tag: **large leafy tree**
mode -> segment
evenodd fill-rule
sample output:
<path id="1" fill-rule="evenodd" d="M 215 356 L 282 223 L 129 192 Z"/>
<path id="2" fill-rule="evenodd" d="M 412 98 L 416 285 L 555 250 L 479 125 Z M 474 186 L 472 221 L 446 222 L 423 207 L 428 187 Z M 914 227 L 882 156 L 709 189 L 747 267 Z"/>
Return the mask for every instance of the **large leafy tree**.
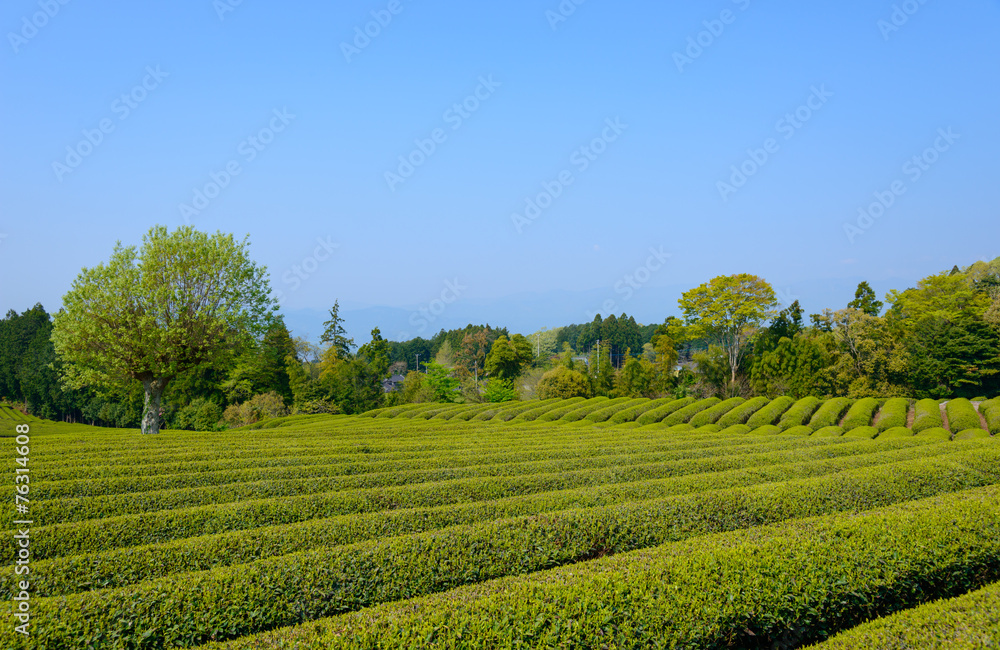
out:
<path id="1" fill-rule="evenodd" d="M 81 271 L 63 300 L 63 309 L 55 316 L 52 336 L 56 351 L 65 364 L 63 371 L 66 382 L 74 387 L 120 385 L 134 380 L 141 383 L 145 393 L 141 426 L 143 434 L 159 433 L 161 396 L 169 383 L 180 374 L 208 363 L 223 365 L 262 337 L 277 306 L 271 297 L 266 268 L 255 264 L 250 258 L 248 237 L 238 242 L 232 235 L 219 233 L 209 235 L 186 225 L 170 233 L 166 227 L 156 226 L 145 235 L 141 249 L 117 243 L 109 261 Z"/>
<path id="2" fill-rule="evenodd" d="M 492 378 L 503 380 L 512 380 L 520 376 L 525 368 L 533 361 L 534 357 L 530 342 L 522 334 L 515 334 L 509 341 L 506 336 L 501 335 L 494 342 L 485 360 L 485 369 Z"/>
<path id="3" fill-rule="evenodd" d="M 720 346 L 726 355 L 731 382 L 735 382 L 740 363 L 745 355 L 748 342 L 765 320 L 773 316 L 773 309 L 777 303 L 773 287 L 763 279 L 748 273 L 728 276 L 720 276 L 682 294 L 679 303 L 693 335 L 705 337 Z"/>

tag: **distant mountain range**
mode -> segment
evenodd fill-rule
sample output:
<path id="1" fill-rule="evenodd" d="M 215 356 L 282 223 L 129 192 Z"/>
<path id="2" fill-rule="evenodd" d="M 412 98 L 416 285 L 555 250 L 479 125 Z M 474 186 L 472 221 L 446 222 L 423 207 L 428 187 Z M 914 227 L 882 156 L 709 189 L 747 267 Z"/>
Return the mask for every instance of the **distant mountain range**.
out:
<path id="1" fill-rule="evenodd" d="M 637 290 L 626 286 L 580 291 L 556 290 L 544 292 L 523 292 L 492 300 L 461 298 L 450 304 L 439 302 L 412 308 L 355 304 L 341 300 L 341 314 L 348 334 L 358 346 L 370 340 L 370 331 L 377 326 L 385 339 L 399 341 L 417 337 L 430 338 L 442 329 L 461 328 L 468 324 L 488 324 L 506 328 L 513 333 L 528 334 L 542 328 L 552 328 L 591 321 L 596 313 L 603 315 L 627 313 L 641 324 L 658 323 L 671 315 L 680 316 L 677 299 L 691 286 L 641 287 Z M 808 315 L 826 308 L 841 309 L 853 298 L 856 287 L 861 278 L 839 279 L 805 281 L 793 287 L 774 285 L 779 301 L 785 306 L 798 299 Z M 284 310 L 285 322 L 295 335 L 318 343 L 329 309 Z M 904 286 L 877 286 L 883 283 L 873 283 L 880 298 L 889 289 Z"/>

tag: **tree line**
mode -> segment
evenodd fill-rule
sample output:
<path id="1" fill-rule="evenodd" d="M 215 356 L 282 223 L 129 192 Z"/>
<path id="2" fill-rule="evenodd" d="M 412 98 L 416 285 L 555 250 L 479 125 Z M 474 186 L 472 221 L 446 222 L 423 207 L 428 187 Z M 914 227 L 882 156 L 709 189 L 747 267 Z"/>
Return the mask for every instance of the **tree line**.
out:
<path id="1" fill-rule="evenodd" d="M 678 301 L 679 315 L 646 326 L 624 313 L 524 335 L 486 324 L 442 331 L 429 339 L 387 342 L 376 327 L 361 346 L 348 337 L 335 300 L 318 346 L 291 335 L 276 307 L 265 270 L 250 259 L 248 241 L 183 227 L 173 232 L 158 226 L 145 235 L 142 248 L 116 246 L 109 261 L 80 273 L 55 315 L 38 305 L 20 314 L 11 310 L 0 322 L 0 399 L 40 417 L 140 428 L 152 434 L 161 428 L 212 429 L 295 413 L 358 413 L 381 406 L 418 401 L 502 401 L 535 397 L 607 396 L 769 396 L 988 397 L 1000 393 L 1000 259 L 933 275 L 907 290 L 890 292 L 882 302 L 866 282 L 859 283 L 854 299 L 840 309 L 805 316 L 799 304 L 778 305 L 773 289 L 764 279 L 748 274 L 721 276 L 684 293 Z"/>

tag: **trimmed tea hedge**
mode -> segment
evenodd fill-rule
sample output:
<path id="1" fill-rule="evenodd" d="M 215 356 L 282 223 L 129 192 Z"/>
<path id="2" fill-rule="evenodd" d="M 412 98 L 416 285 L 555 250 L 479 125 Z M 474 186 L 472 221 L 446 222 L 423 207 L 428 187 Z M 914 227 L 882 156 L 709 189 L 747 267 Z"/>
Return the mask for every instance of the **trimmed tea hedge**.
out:
<path id="1" fill-rule="evenodd" d="M 692 426 L 699 427 L 714 424 L 723 416 L 743 404 L 746 400 L 741 397 L 735 397 L 721 402 L 694 415 L 689 422 Z"/>
<path id="2" fill-rule="evenodd" d="M 722 402 L 718 397 L 710 397 L 693 403 L 663 418 L 660 422 L 667 426 L 672 426 L 677 424 L 688 423 L 697 414 Z"/>
<path id="3" fill-rule="evenodd" d="M 696 399 L 691 397 L 675 400 L 646 412 L 637 418 L 637 422 L 641 425 L 646 425 L 660 422 L 664 418 L 686 407 L 695 403 Z"/>
<path id="4" fill-rule="evenodd" d="M 863 398 L 854 403 L 847 412 L 841 424 L 847 430 L 865 426 L 871 426 L 876 411 L 879 407 L 879 400 L 874 398 Z"/>
<path id="5" fill-rule="evenodd" d="M 747 420 L 746 424 L 753 429 L 757 428 L 761 426 L 776 424 L 780 417 L 796 402 L 792 398 L 785 396 L 781 396 L 772 401 L 772 402 L 758 411 Z"/>
<path id="6" fill-rule="evenodd" d="M 1000 490 L 993 487 L 887 507 L 860 515 L 833 515 L 688 540 L 523 577 L 510 578 L 400 604 L 392 604 L 230 644 L 230 648 L 279 648 L 298 640 L 311 647 L 392 649 L 457 648 L 472 650 L 539 646 L 543 638 L 545 647 L 594 647 L 594 639 L 606 639 L 608 648 L 649 648 L 797 647 L 872 618 L 910 608 L 932 598 L 954 596 L 1000 577 L 1000 545 L 996 522 L 1000 517 Z"/>
<path id="7" fill-rule="evenodd" d="M 878 430 L 882 432 L 899 427 L 905 427 L 908 423 L 908 417 L 910 401 L 904 398 L 892 398 L 887 400 L 880 410 L 877 417 L 877 421 L 874 425 Z"/>
<path id="8" fill-rule="evenodd" d="M 841 418 L 854 402 L 850 398 L 839 397 L 828 400 L 822 404 L 809 421 L 809 425 L 814 431 L 818 431 L 824 427 L 835 426 L 839 425 Z"/>
<path id="9" fill-rule="evenodd" d="M 943 419 L 939 402 L 932 399 L 924 399 L 917 402 L 915 406 L 915 419 L 912 427 L 915 433 L 919 433 L 929 429 L 938 428 L 943 427 Z"/>
<path id="10" fill-rule="evenodd" d="M 946 406 L 946 413 L 948 418 L 949 428 L 953 433 L 957 433 L 970 429 L 981 429 L 981 422 L 979 414 L 969 400 L 962 398 L 949 400 Z"/>
<path id="11" fill-rule="evenodd" d="M 975 469 L 1000 460 L 1000 449 L 895 464 L 890 472 L 876 467 L 831 476 L 597 508 L 567 511 L 316 550 L 112 589 L 33 601 L 32 640 L 49 648 L 85 645 L 104 648 L 171 647 L 236 636 L 507 575 L 525 573 L 602 554 L 614 554 L 685 538 L 814 515 L 882 506 L 991 483 L 999 478 Z M 910 517 L 914 505 L 847 519 L 833 517 L 834 529 L 850 530 L 850 536 L 822 535 L 823 519 L 806 522 L 808 535 L 796 535 L 794 526 L 782 528 L 781 551 L 814 558 L 819 572 L 835 575 L 852 566 L 887 566 L 886 583 L 869 574 L 870 588 L 883 590 L 879 606 L 886 607 L 913 590 L 897 594 L 890 577 L 901 573 L 930 578 L 931 567 L 951 566 L 952 583 L 1000 573 L 1000 539 L 996 538 L 1000 490 L 985 490 L 975 499 L 944 499 L 948 513 L 926 506 Z M 638 613 L 643 626 L 676 619 L 692 609 L 681 602 L 676 614 L 645 616 L 631 607 L 666 607 L 676 599 L 658 597 L 655 585 L 618 575 L 614 584 L 626 585 L 635 602 L 619 611 Z M 754 569 L 750 557 L 770 565 L 767 575 L 787 590 L 798 588 L 787 579 L 800 572 L 781 568 L 781 556 L 772 551 L 739 556 L 743 574 Z M 547 607 L 550 599 L 527 598 L 515 588 L 503 596 L 504 601 L 530 607 Z M 634 565 L 640 572 L 655 570 L 658 584 L 674 586 L 685 581 L 662 579 L 670 570 L 655 563 Z M 406 647 L 427 634 L 427 625 L 405 626 Z M 498 627 L 516 629 L 538 618 L 522 613 Z M 476 633 L 467 638 L 488 648 L 510 645 Z M 725 602 L 698 580 L 697 595 L 706 602 Z M 585 592 L 571 588 L 572 601 L 559 603 L 561 609 L 586 600 Z M 918 547 L 907 542 L 914 533 L 932 541 Z M 598 589 L 604 603 L 622 590 Z M 688 553 L 714 540 L 703 537 L 693 541 Z M 852 582 L 844 588 L 856 594 L 869 584 Z M 453 603 L 444 616 L 462 616 L 462 608 Z M 852 615 L 862 598 L 845 598 Z M 817 588 L 825 594 L 836 586 L 821 581 Z M 776 602 L 760 612 L 782 613 Z M 760 637 L 774 632 L 766 626 L 755 633 Z M 743 532 L 752 539 L 770 531 Z M 768 595 L 772 590 L 750 589 L 745 592 Z M 922 593 L 936 583 L 921 581 Z M 351 648 L 360 639 L 352 633 Z M 726 556 L 714 553 L 715 563 Z M 781 589 L 778 602 L 787 602 Z"/>
<path id="12" fill-rule="evenodd" d="M 857 650 L 862 648 L 870 650 L 975 650 L 1000 647 L 1000 583 L 995 583 L 980 590 L 950 599 L 938 601 L 903 611 L 887 617 L 871 621 L 842 633 L 827 641 L 811 647 L 817 650 Z"/>
<path id="13" fill-rule="evenodd" d="M 716 423 L 724 428 L 736 424 L 746 424 L 750 417 L 770 403 L 769 399 L 765 397 L 755 397 L 728 412 L 719 419 Z"/>
<path id="14" fill-rule="evenodd" d="M 799 400 L 781 416 L 778 426 L 782 429 L 787 429 L 797 426 L 807 424 L 814 413 L 820 406 L 822 402 L 819 398 L 812 396 L 808 396 Z"/>

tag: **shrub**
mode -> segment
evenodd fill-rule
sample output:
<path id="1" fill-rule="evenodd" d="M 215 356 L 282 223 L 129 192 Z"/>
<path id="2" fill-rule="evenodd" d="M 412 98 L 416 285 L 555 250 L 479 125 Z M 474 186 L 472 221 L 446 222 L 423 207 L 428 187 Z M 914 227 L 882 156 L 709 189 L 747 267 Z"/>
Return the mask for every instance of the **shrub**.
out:
<path id="1" fill-rule="evenodd" d="M 813 430 L 810 426 L 804 425 L 799 425 L 783 431 L 782 432 L 783 435 L 798 436 L 809 436 L 813 434 Z"/>
<path id="2" fill-rule="evenodd" d="M 826 427 L 839 425 L 841 418 L 854 401 L 843 397 L 838 397 L 826 401 L 815 413 L 809 422 L 809 425 L 814 432 Z"/>
<path id="3" fill-rule="evenodd" d="M 879 406 L 879 401 L 874 398 L 865 398 L 859 400 L 853 404 L 847 412 L 841 424 L 847 430 L 872 425 L 872 421 L 876 410 Z"/>
<path id="4" fill-rule="evenodd" d="M 904 398 L 893 398 L 887 400 L 879 412 L 877 420 L 873 425 L 880 431 L 887 431 L 890 429 L 900 427 L 906 427 L 908 418 L 909 406 L 909 400 Z"/>
<path id="5" fill-rule="evenodd" d="M 979 414 L 969 400 L 962 398 L 950 400 L 946 406 L 946 412 L 948 417 L 949 429 L 954 433 L 958 433 L 970 429 L 981 429 L 981 422 Z"/>
<path id="6" fill-rule="evenodd" d="M 513 385 L 513 380 L 506 379 L 493 378 L 487 381 L 484 393 L 484 397 L 487 402 L 496 403 L 508 402 L 517 400 L 517 393 Z"/>
<path id="7" fill-rule="evenodd" d="M 827 426 L 815 431 L 813 435 L 817 437 L 840 437 L 844 435 L 844 429 L 839 426 Z"/>
<path id="8" fill-rule="evenodd" d="M 869 426 L 861 426 L 850 430 L 845 433 L 844 436 L 850 438 L 873 439 L 877 437 L 879 433 L 875 427 Z"/>
<path id="9" fill-rule="evenodd" d="M 556 398 L 589 397 L 591 393 L 590 385 L 587 377 L 577 371 L 568 369 L 564 366 L 560 366 L 545 373 L 539 382 L 537 389 L 537 393 L 540 399 Z"/>
<path id="10" fill-rule="evenodd" d="M 667 426 L 672 426 L 678 424 L 687 423 L 697 414 L 720 403 L 720 399 L 716 397 L 710 397 L 695 402 L 665 417 L 661 422 Z"/>
<path id="11" fill-rule="evenodd" d="M 930 429 L 943 427 L 943 419 L 940 406 L 937 400 L 929 399 L 924 399 L 917 402 L 915 406 L 915 416 L 913 426 L 914 433 L 918 433 Z"/>
<path id="12" fill-rule="evenodd" d="M 980 404 L 979 411 L 985 417 L 989 431 L 994 435 L 1000 435 L 1000 398 L 997 398 Z"/>
<path id="13" fill-rule="evenodd" d="M 637 421 L 641 425 L 646 425 L 659 422 L 664 418 L 696 402 L 695 397 L 687 397 L 675 400 L 646 412 L 638 417 Z"/>
<path id="14" fill-rule="evenodd" d="M 711 407 L 701 411 L 692 417 L 690 421 L 692 426 L 699 427 L 716 423 L 721 417 L 725 415 L 733 409 L 742 405 L 746 400 L 741 397 L 735 397 L 726 400 Z"/>
<path id="15" fill-rule="evenodd" d="M 761 426 L 775 424 L 778 420 L 795 402 L 792 398 L 785 396 L 781 396 L 772 401 L 770 404 L 762 408 L 747 420 L 746 424 L 753 429 Z"/>
<path id="16" fill-rule="evenodd" d="M 718 424 L 724 428 L 736 424 L 746 424 L 749 418 L 761 409 L 769 404 L 770 400 L 765 397 L 756 397 L 749 400 L 725 414 L 718 420 Z"/>
<path id="17" fill-rule="evenodd" d="M 211 401 L 203 398 L 198 398 L 178 411 L 175 417 L 174 428 L 198 431 L 219 431 L 219 424 L 223 417 L 223 411 L 218 405 Z"/>
<path id="18" fill-rule="evenodd" d="M 906 427 L 898 426 L 889 428 L 881 432 L 878 437 L 880 439 L 905 438 L 914 436 L 915 435 L 913 431 Z"/>
<path id="19" fill-rule="evenodd" d="M 822 403 L 820 399 L 814 396 L 808 396 L 799 400 L 781 416 L 778 426 L 782 429 L 786 429 L 800 425 L 805 425 Z"/>

